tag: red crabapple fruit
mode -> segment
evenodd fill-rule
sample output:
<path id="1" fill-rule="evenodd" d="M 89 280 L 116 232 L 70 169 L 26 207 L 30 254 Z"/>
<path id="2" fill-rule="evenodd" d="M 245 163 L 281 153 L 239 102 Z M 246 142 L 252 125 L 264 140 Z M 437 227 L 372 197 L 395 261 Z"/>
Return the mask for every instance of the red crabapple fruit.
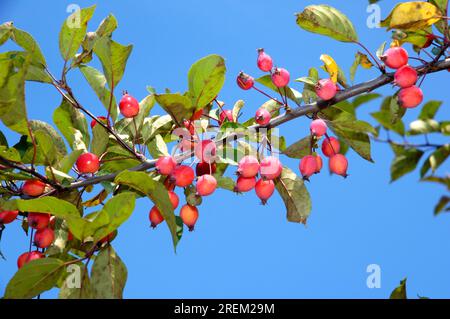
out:
<path id="1" fill-rule="evenodd" d="M 236 182 L 236 184 L 234 188 L 234 191 L 238 193 L 247 192 L 251 190 L 255 187 L 256 183 L 256 176 L 250 177 L 239 176 Z"/>
<path id="2" fill-rule="evenodd" d="M 282 68 L 275 68 L 271 76 L 273 84 L 277 87 L 280 88 L 280 87 L 284 87 L 289 83 L 290 79 L 290 75 L 288 71 L 286 69 Z"/>
<path id="3" fill-rule="evenodd" d="M 312 155 L 307 155 L 302 158 L 299 167 L 299 169 L 302 175 L 305 180 L 308 180 L 310 176 L 311 176 L 317 172 L 317 162 L 316 158 Z"/>
<path id="4" fill-rule="evenodd" d="M 139 102 L 132 96 L 128 94 L 124 94 L 121 99 L 119 104 L 119 108 L 122 115 L 127 118 L 132 118 L 136 116 L 139 112 Z"/>
<path id="5" fill-rule="evenodd" d="M 273 66 L 273 62 L 272 57 L 265 53 L 265 52 L 263 48 L 259 48 L 258 51 L 257 65 L 259 69 L 265 72 L 269 72 L 272 68 Z"/>
<path id="6" fill-rule="evenodd" d="M 258 160 L 255 156 L 249 155 L 242 157 L 238 164 L 238 168 L 237 172 L 240 176 L 248 178 L 253 177 L 257 175 L 260 168 L 260 164 Z"/>
<path id="7" fill-rule="evenodd" d="M 263 205 L 265 205 L 274 192 L 275 186 L 274 181 L 270 180 L 259 179 L 256 184 L 255 186 L 255 190 L 256 194 L 261 201 Z"/>
<path id="8" fill-rule="evenodd" d="M 176 162 L 172 156 L 163 156 L 159 157 L 155 165 L 156 168 L 159 173 L 163 175 L 170 175 L 176 166 Z"/>
<path id="9" fill-rule="evenodd" d="M 199 162 L 196 166 L 196 174 L 198 177 L 203 175 L 208 174 L 212 175 L 215 174 L 216 170 L 216 163 L 212 162 L 214 163 Z"/>
<path id="10" fill-rule="evenodd" d="M 0 212 L 0 225 L 5 225 L 13 222 L 17 217 L 19 213 L 19 211 L 4 211 Z"/>
<path id="11" fill-rule="evenodd" d="M 29 227 L 30 227 L 37 230 L 43 229 L 49 226 L 50 220 L 50 214 L 44 213 L 36 213 L 30 212 L 28 215 L 27 219 Z"/>
<path id="12" fill-rule="evenodd" d="M 395 73 L 394 78 L 394 83 L 397 85 L 402 88 L 407 88 L 412 86 L 416 84 L 418 77 L 417 71 L 412 67 L 408 65 L 405 65 L 397 70 Z"/>
<path id="13" fill-rule="evenodd" d="M 44 255 L 38 251 L 30 251 L 32 252 L 27 252 L 20 255 L 17 261 L 17 265 L 19 269 L 23 267 L 24 265 L 33 260 L 44 258 Z"/>
<path id="14" fill-rule="evenodd" d="M 411 87 L 401 89 L 398 95 L 398 100 L 401 106 L 405 108 L 414 108 L 421 104 L 423 100 L 423 93 L 421 89 L 419 87 L 415 86 L 411 86 Z"/>
<path id="15" fill-rule="evenodd" d="M 50 228 L 42 228 L 44 229 L 40 229 L 35 233 L 34 240 L 34 244 L 39 248 L 46 248 L 50 246 L 54 240 L 55 238 L 54 231 Z"/>
<path id="16" fill-rule="evenodd" d="M 319 80 L 315 87 L 315 91 L 319 98 L 326 101 L 330 100 L 334 98 L 337 92 L 337 85 L 330 79 L 322 79 L 320 80 Z"/>
<path id="17" fill-rule="evenodd" d="M 252 88 L 254 85 L 254 79 L 250 75 L 243 73 L 245 72 L 240 72 L 237 78 L 237 83 L 240 88 L 244 90 L 248 90 Z"/>
<path id="18" fill-rule="evenodd" d="M 214 162 L 216 154 L 216 145 L 214 141 L 210 140 L 203 140 L 195 146 L 194 151 L 194 152 L 196 156 L 201 162 L 205 162 L 210 163 Z"/>
<path id="19" fill-rule="evenodd" d="M 214 176 L 208 174 L 204 174 L 206 175 L 203 175 L 198 178 L 196 186 L 197 194 L 201 196 L 206 196 L 210 195 L 216 190 L 217 186 L 217 182 Z"/>
<path id="20" fill-rule="evenodd" d="M 193 231 L 196 223 L 198 219 L 198 215 L 199 215 L 197 207 L 186 204 L 181 208 L 180 212 L 180 216 L 184 224 L 188 227 L 189 231 Z"/>
<path id="21" fill-rule="evenodd" d="M 168 193 L 170 202 L 171 202 L 173 209 L 176 209 L 178 207 L 179 203 L 179 199 L 178 195 L 174 192 L 173 191 L 169 191 Z"/>
<path id="22" fill-rule="evenodd" d="M 348 161 L 344 155 L 340 154 L 336 154 L 330 158 L 329 161 L 329 167 L 331 172 L 335 174 L 340 175 L 344 177 L 348 177 L 347 176 Z"/>
<path id="23" fill-rule="evenodd" d="M 393 69 L 397 69 L 407 64 L 408 62 L 408 57 L 409 59 L 408 53 L 404 48 L 400 47 L 391 47 L 393 48 L 389 48 L 381 58 L 382 61 L 389 67 Z"/>
<path id="24" fill-rule="evenodd" d="M 282 167 L 281 163 L 278 158 L 271 156 L 267 157 L 265 157 L 262 161 L 261 159 L 260 168 L 260 173 L 262 178 L 266 179 L 271 180 L 275 179 L 279 177 L 282 171 Z"/>
<path id="25" fill-rule="evenodd" d="M 234 122 L 232 110 L 226 109 L 228 110 L 222 110 L 219 115 L 219 124 L 221 125 L 225 122 Z"/>
<path id="26" fill-rule="evenodd" d="M 193 169 L 190 167 L 185 165 L 181 165 L 176 167 L 175 168 L 171 174 L 171 178 L 174 182 L 176 186 L 181 187 L 185 187 L 191 184 L 192 184 L 193 181 L 195 177 Z"/>
<path id="27" fill-rule="evenodd" d="M 323 161 L 320 155 L 316 154 L 314 156 L 316 160 L 317 164 L 317 169 L 315 173 L 319 173 L 321 170 L 323 166 Z"/>
<path id="28" fill-rule="evenodd" d="M 39 196 L 43 194 L 45 190 L 46 184 L 42 182 L 39 180 L 26 180 L 23 185 L 22 188 L 22 192 L 26 195 L 34 197 Z"/>
<path id="29" fill-rule="evenodd" d="M 320 119 L 316 119 L 311 122 L 310 127 L 311 134 L 316 136 L 319 137 L 323 136 L 327 131 L 327 125 L 324 120 Z"/>
<path id="30" fill-rule="evenodd" d="M 87 152 L 89 153 L 84 153 L 79 156 L 76 162 L 76 166 L 79 172 L 83 174 L 90 173 L 96 173 L 98 170 L 100 166 L 100 162 L 98 157 L 95 154 Z"/>
<path id="31" fill-rule="evenodd" d="M 340 145 L 339 141 L 335 138 L 333 137 L 329 137 L 331 138 L 326 138 L 322 143 L 322 151 L 325 156 L 330 157 L 336 154 L 340 151 Z"/>
<path id="32" fill-rule="evenodd" d="M 263 108 L 260 108 L 256 111 L 255 118 L 256 123 L 260 125 L 261 126 L 265 126 L 269 123 L 271 119 L 271 115 L 269 111 L 267 109 Z"/>
<path id="33" fill-rule="evenodd" d="M 151 223 L 151 227 L 154 228 L 158 225 L 164 221 L 164 219 L 159 210 L 156 206 L 153 206 L 149 213 L 149 219 Z"/>

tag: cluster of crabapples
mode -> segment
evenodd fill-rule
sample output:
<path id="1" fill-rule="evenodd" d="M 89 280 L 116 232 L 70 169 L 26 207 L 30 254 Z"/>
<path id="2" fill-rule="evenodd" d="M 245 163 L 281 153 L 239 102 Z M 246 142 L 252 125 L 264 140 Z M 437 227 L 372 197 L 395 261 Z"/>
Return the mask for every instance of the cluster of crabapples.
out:
<path id="1" fill-rule="evenodd" d="M 401 47 L 392 47 L 387 50 L 381 58 L 385 65 L 396 70 L 394 77 L 394 84 L 401 88 L 398 93 L 398 101 L 400 105 L 405 108 L 414 108 L 421 104 L 423 100 L 423 92 L 416 84 L 418 77 L 417 71 L 408 64 L 409 56 L 407 51 Z"/>

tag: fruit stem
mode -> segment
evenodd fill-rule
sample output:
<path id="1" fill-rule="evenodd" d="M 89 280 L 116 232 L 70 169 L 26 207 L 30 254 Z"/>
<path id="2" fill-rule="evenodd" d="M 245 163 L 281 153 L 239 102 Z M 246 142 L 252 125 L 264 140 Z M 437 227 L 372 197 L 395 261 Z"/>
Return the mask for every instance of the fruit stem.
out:
<path id="1" fill-rule="evenodd" d="M 275 98 L 271 96 L 265 92 L 260 89 L 259 89 L 255 86 L 253 86 L 253 90 L 254 89 L 265 96 L 281 105 L 283 105 L 285 104 L 281 102 Z M 281 95 L 281 92 L 280 93 Z"/>

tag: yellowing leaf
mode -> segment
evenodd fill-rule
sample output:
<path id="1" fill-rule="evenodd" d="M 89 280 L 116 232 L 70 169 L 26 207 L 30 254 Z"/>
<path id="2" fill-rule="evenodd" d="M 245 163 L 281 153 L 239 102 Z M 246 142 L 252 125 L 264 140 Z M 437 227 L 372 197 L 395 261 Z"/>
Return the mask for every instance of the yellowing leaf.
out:
<path id="1" fill-rule="evenodd" d="M 339 73 L 337 64 L 332 57 L 328 55 L 322 54 L 320 57 L 320 59 L 323 63 L 324 61 L 324 67 L 327 73 L 329 73 L 331 80 L 335 83 L 337 83 L 338 77 L 338 73 Z"/>
<path id="2" fill-rule="evenodd" d="M 432 25 L 440 20 L 442 15 L 437 7 L 430 3 L 419 1 L 414 1 L 412 2 L 400 3 L 393 9 L 388 17 L 381 22 L 381 26 L 386 27 L 389 29 L 414 30 L 419 30 Z"/>
<path id="3" fill-rule="evenodd" d="M 350 78 L 353 83 L 358 66 L 362 66 L 365 69 L 369 69 L 374 66 L 373 65 L 373 64 L 369 59 L 366 54 L 364 54 L 358 51 L 355 56 L 355 59 L 350 69 Z"/>

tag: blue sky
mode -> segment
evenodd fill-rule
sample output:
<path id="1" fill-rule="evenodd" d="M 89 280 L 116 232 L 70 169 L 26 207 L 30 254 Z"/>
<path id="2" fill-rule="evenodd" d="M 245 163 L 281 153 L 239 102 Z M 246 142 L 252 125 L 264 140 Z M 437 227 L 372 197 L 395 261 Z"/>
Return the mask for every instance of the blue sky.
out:
<path id="1" fill-rule="evenodd" d="M 345 179 L 324 173 L 314 177 L 308 186 L 313 202 L 313 211 L 307 227 L 286 222 L 284 205 L 277 195 L 272 197 L 267 206 L 261 206 L 254 192 L 241 196 L 222 190 L 204 199 L 195 233 L 185 233 L 175 255 L 167 228 L 161 226 L 155 231 L 149 229 L 148 214 L 151 205 L 147 199 L 140 199 L 133 215 L 122 227 L 113 245 L 128 267 L 129 277 L 125 292 L 128 298 L 386 298 L 403 277 L 408 277 L 409 296 L 450 297 L 450 258 L 448 250 L 450 220 L 448 214 L 433 218 L 432 209 L 444 190 L 442 187 L 418 182 L 418 174 L 408 175 L 394 184 L 389 183 L 389 169 L 393 154 L 388 146 L 375 144 L 372 149 L 375 164 L 369 163 L 349 152 L 349 178 Z M 290 70 L 292 78 L 304 76 L 310 66 L 320 66 L 319 56 L 323 53 L 332 55 L 345 71 L 349 69 L 358 47 L 305 32 L 296 26 L 294 14 L 313 2 L 309 1 L 225 1 L 114 1 L 100 1 L 89 29 L 93 30 L 110 11 L 118 18 L 119 26 L 113 37 L 121 43 L 134 43 L 134 49 L 117 92 L 126 89 L 140 100 L 146 95 L 146 86 L 150 85 L 162 92 L 166 87 L 180 92 L 187 88 L 187 72 L 191 64 L 201 57 L 214 53 L 225 56 L 227 65 L 227 80 L 220 98 L 230 105 L 242 97 L 246 102 L 244 117 L 250 117 L 265 99 L 255 92 L 243 92 L 235 84 L 235 76 L 242 69 L 256 76 L 260 75 L 256 67 L 256 48 L 263 47 L 275 59 L 275 63 Z M 58 33 L 66 14 L 67 1 L 41 1 L 7 0 L 0 3 L 0 22 L 14 21 L 15 25 L 32 33 L 39 43 L 53 72 L 59 74 L 62 64 L 58 49 Z M 390 36 L 383 30 L 366 28 L 367 1 L 327 1 L 348 15 L 357 28 L 361 41 L 373 51 Z M 0 261 L 0 292 L 16 270 L 15 260 L 20 253 L 27 250 L 27 240 L 21 231 L 19 222 L 5 230 L 1 248 L 9 261 Z M 30 117 L 51 122 L 52 111 L 60 103 L 60 96 L 49 86 L 31 83 L 26 87 Z M 440 119 L 449 119 L 448 72 L 429 76 L 423 86 L 426 100 L 437 99 L 445 102 L 438 115 Z M 102 106 L 76 70 L 69 77 L 69 82 L 82 103 L 98 114 L 103 114 Z M 299 119 L 281 127 L 279 132 L 287 138 L 288 145 L 307 135 L 308 127 L 307 119 Z M 381 289 L 369 289 L 366 285 L 368 264 L 378 264 L 381 268 Z M 369 113 L 378 109 L 380 100 L 361 107 L 358 115 L 363 119 L 369 119 Z M 359 71 L 356 78 L 357 83 L 377 76 L 376 71 Z M 381 1 L 382 16 L 386 16 L 397 1 Z M 298 172 L 298 161 L 282 158 L 283 162 Z M 406 119 L 414 119 L 420 110 L 411 110 Z M 92 5 L 94 1 L 76 1 L 82 7 Z M 384 88 L 381 93 L 392 94 L 392 88 Z M 449 170 L 448 164 L 441 167 L 441 173 Z M 42 297 L 53 297 L 57 294 L 52 291 Z M 16 134 L 8 133 L 8 138 L 17 139 Z M 154 114 L 163 112 L 158 108 L 154 108 Z"/>

